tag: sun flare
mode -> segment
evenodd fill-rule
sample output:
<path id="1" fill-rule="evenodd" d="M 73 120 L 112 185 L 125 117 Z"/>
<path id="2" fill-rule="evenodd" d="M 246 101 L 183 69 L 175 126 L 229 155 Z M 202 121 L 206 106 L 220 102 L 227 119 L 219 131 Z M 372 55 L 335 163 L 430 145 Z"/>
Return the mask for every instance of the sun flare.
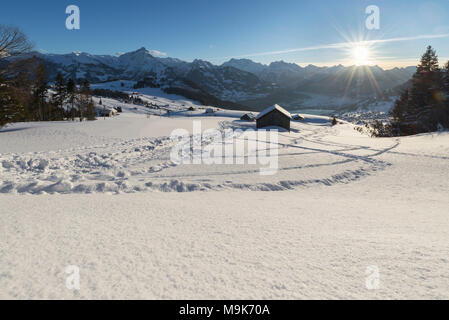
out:
<path id="1" fill-rule="evenodd" d="M 370 56 L 371 56 L 369 48 L 362 46 L 355 46 L 352 50 L 352 57 L 354 61 L 357 66 L 367 65 L 371 64 L 370 60 Z"/>

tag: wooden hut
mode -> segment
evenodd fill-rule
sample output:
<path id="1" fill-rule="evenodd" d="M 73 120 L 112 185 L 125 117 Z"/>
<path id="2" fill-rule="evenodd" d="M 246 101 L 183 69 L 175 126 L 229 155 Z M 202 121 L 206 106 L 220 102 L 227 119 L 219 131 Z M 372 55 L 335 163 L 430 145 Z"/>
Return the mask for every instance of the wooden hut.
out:
<path id="1" fill-rule="evenodd" d="M 110 108 L 106 108 L 99 110 L 98 115 L 100 117 L 113 117 L 117 116 L 117 110 L 113 108 L 109 109 Z"/>
<path id="2" fill-rule="evenodd" d="M 290 124 L 292 116 L 289 112 L 280 106 L 276 104 L 266 109 L 259 114 L 256 119 L 257 123 L 257 127 L 258 129 L 271 126 L 277 126 L 285 129 L 290 131 Z"/>
<path id="3" fill-rule="evenodd" d="M 246 113 L 248 114 L 245 114 L 239 119 L 243 121 L 253 122 L 257 119 L 256 118 L 253 113 Z"/>

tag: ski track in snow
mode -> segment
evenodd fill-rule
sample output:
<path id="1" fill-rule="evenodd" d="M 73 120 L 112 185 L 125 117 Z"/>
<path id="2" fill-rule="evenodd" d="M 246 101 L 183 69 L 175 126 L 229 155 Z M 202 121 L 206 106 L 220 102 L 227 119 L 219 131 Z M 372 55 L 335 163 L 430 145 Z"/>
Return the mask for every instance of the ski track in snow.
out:
<path id="1" fill-rule="evenodd" d="M 128 193 L 148 191 L 177 192 L 207 191 L 237 189 L 257 191 L 279 191 L 316 185 L 330 186 L 339 183 L 350 183 L 385 169 L 392 164 L 375 158 L 386 152 L 391 152 L 397 147 L 398 143 L 381 150 L 363 146 L 323 141 L 323 130 L 327 135 L 332 134 L 332 128 L 319 126 L 294 131 L 289 134 L 280 132 L 279 151 L 279 173 L 289 174 L 267 179 L 250 179 L 259 175 L 259 167 L 237 166 L 211 166 L 201 165 L 177 172 L 168 170 L 177 166 L 170 159 L 170 152 L 174 144 L 169 137 L 155 138 L 124 139 L 117 142 L 93 146 L 86 146 L 54 152 L 40 152 L 25 154 L 12 153 L 0 155 L 0 169 L 3 179 L 0 189 L 0 193 L 38 194 L 71 193 Z M 304 174 L 305 170 L 324 168 L 328 169 L 318 172 L 316 177 Z M 221 122 L 221 129 L 236 127 L 232 122 Z M 303 158 L 308 155 L 313 155 L 313 162 L 304 163 Z M 358 151 L 370 152 L 364 155 L 358 155 Z M 329 162 L 329 156 L 336 161 Z"/>

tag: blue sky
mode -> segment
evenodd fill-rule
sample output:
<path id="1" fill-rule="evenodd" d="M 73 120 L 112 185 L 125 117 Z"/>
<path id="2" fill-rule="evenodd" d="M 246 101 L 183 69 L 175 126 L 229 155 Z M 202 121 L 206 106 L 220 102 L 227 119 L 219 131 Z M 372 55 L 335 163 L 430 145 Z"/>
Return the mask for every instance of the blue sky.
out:
<path id="1" fill-rule="evenodd" d="M 449 58 L 449 0 L 428 1 L 418 0 L 315 0 L 311 1 L 305 0 L 191 0 L 187 1 L 161 0 L 144 0 L 110 1 L 97 0 L 67 1 L 62 0 L 32 1 L 3 1 L 0 13 L 0 24 L 11 24 L 21 27 L 33 41 L 36 49 L 53 53 L 66 53 L 74 51 L 82 51 L 97 54 L 112 54 L 131 51 L 144 47 L 162 52 L 170 56 L 190 61 L 196 58 L 204 59 L 219 64 L 232 57 L 244 57 L 264 63 L 281 60 L 306 65 L 310 63 L 319 65 L 354 64 L 354 51 L 343 44 L 359 40 L 383 40 L 368 44 L 369 63 L 386 67 L 415 65 L 428 44 L 434 45 L 442 61 Z M 79 5 L 81 12 L 81 30 L 70 31 L 65 28 L 66 8 L 70 4 Z M 380 9 L 380 30 L 366 30 L 365 25 L 365 8 L 369 5 L 377 5 Z"/>

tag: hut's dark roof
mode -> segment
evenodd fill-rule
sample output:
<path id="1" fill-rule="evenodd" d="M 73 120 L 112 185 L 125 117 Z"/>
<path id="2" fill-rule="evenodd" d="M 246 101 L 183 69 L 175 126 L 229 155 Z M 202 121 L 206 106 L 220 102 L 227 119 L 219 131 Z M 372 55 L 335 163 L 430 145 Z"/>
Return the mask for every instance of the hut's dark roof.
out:
<path id="1" fill-rule="evenodd" d="M 290 113 L 279 105 L 277 104 L 274 105 L 266 109 L 259 113 L 259 114 L 256 119 L 259 119 L 271 112 L 275 110 L 276 110 L 282 113 L 291 119 L 291 117 L 292 117 Z"/>
<path id="2" fill-rule="evenodd" d="M 254 121 L 256 118 L 254 114 L 250 113 L 247 113 L 245 114 L 239 119 L 244 120 L 250 120 Z"/>

